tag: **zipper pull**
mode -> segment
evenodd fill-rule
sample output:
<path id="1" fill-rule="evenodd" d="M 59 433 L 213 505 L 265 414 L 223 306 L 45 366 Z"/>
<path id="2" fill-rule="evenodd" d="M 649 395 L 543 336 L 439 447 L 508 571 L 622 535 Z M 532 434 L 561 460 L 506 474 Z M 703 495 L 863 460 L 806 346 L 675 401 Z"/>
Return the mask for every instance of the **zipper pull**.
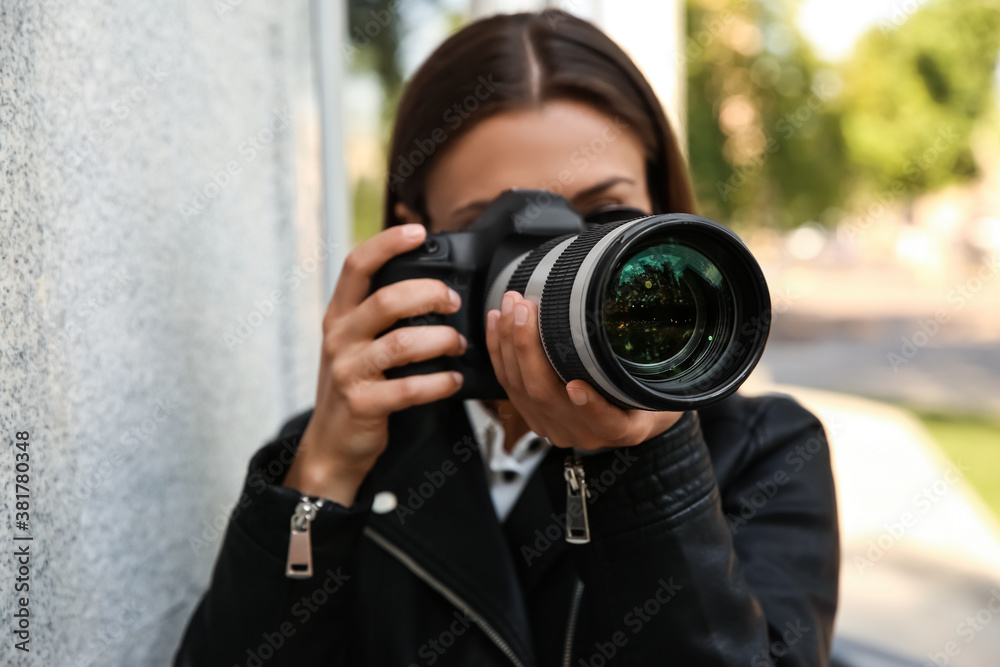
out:
<path id="1" fill-rule="evenodd" d="M 591 495 L 586 483 L 583 467 L 578 455 L 575 451 L 573 456 L 568 456 L 564 463 L 564 477 L 567 483 L 567 499 L 566 542 L 576 544 L 584 544 L 590 542 L 589 526 L 586 500 Z"/>
<path id="2" fill-rule="evenodd" d="M 291 519 L 291 526 L 288 557 L 286 567 L 286 576 L 290 578 L 302 579 L 309 578 L 313 575 L 310 525 L 318 510 L 323 504 L 323 499 L 317 499 L 314 503 L 307 496 L 303 496 L 297 505 Z"/>

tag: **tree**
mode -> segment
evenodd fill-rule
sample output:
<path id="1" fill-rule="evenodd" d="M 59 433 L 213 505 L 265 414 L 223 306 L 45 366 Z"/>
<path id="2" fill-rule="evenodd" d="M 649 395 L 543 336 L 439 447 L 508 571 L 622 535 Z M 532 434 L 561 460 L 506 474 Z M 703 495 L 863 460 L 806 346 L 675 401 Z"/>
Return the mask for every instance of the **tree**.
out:
<path id="1" fill-rule="evenodd" d="M 811 220 L 834 225 L 850 200 L 866 200 L 886 191 L 903 198 L 977 175 L 970 144 L 973 127 L 989 115 L 994 97 L 993 77 L 1000 48 L 1000 0 L 933 0 L 907 13 L 908 4 L 901 4 L 891 17 L 862 37 L 851 59 L 839 66 L 820 64 L 794 29 L 795 0 L 731 1 L 718 8 L 716 0 L 688 0 L 688 124 L 691 168 L 704 214 L 736 226 L 755 224 L 787 229 Z"/>
<path id="2" fill-rule="evenodd" d="M 898 190 L 897 194 L 921 192 L 973 177 L 978 173 L 969 143 L 973 127 L 992 108 L 994 73 L 1000 48 L 1000 0 L 940 0 L 924 5 L 909 18 L 901 15 L 871 31 L 860 41 L 853 58 L 845 65 L 842 126 L 851 163 L 858 166 L 854 171 L 855 189 L 863 192 Z"/>
<path id="3" fill-rule="evenodd" d="M 688 135 L 690 163 L 696 190 L 704 214 L 734 226 L 796 227 L 842 200 L 845 154 L 835 102 L 841 88 L 839 74 L 818 62 L 807 45 L 791 26 L 796 3 L 789 0 L 774 0 L 764 3 L 732 0 L 716 9 L 718 3 L 707 0 L 687 1 Z"/>

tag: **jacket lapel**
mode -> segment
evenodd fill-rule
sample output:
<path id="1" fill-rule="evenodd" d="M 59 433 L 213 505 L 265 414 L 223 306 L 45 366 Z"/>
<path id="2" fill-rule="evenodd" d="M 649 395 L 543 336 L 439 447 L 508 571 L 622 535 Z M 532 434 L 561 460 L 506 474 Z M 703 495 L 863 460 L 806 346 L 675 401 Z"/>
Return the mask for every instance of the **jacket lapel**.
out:
<path id="1" fill-rule="evenodd" d="M 561 558 L 566 550 L 564 518 L 565 507 L 558 511 L 553 509 L 543 478 L 543 468 L 554 460 L 565 456 L 565 451 L 552 447 L 546 456 L 546 460 L 534 472 L 503 526 L 504 531 L 523 591 L 528 596 L 535 586 Z"/>
<path id="2" fill-rule="evenodd" d="M 495 514 L 485 478 L 482 459 L 461 401 L 447 400 L 394 413 L 389 422 L 389 446 L 372 471 L 361 502 L 370 502 L 374 494 L 389 491 L 398 499 L 395 510 L 371 516 L 370 527 L 405 554 L 428 575 L 441 584 L 491 627 L 525 665 L 534 665 L 531 634 L 517 573 L 509 551 L 502 547 L 505 537 Z"/>

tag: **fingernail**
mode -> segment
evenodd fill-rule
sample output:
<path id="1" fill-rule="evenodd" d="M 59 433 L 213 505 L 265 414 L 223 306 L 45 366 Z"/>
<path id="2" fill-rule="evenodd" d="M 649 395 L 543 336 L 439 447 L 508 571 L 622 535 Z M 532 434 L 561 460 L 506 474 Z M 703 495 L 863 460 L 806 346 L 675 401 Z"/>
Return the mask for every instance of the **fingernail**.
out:
<path id="1" fill-rule="evenodd" d="M 409 223 L 404 225 L 403 226 L 403 235 L 409 239 L 414 239 L 424 237 L 425 229 L 423 225 L 416 223 Z"/>
<path id="2" fill-rule="evenodd" d="M 452 289 L 448 289 L 448 295 L 449 299 L 453 306 L 459 307 L 461 303 L 460 297 L 457 292 Z"/>
<path id="3" fill-rule="evenodd" d="M 513 299 L 510 295 L 505 295 L 502 300 L 501 309 L 501 314 L 505 315 L 509 313 L 513 307 Z"/>
<path id="4" fill-rule="evenodd" d="M 468 347 L 468 343 L 466 338 L 463 334 L 459 334 L 460 340 L 460 349 L 461 353 L 465 353 Z"/>
<path id="5" fill-rule="evenodd" d="M 521 303 L 518 303 L 514 310 L 514 321 L 515 325 L 523 325 L 527 322 L 528 316 L 528 311 L 527 306 Z"/>
<path id="6" fill-rule="evenodd" d="M 487 320 L 486 324 L 487 328 L 487 331 L 493 331 L 496 327 L 496 323 L 499 316 L 499 311 L 494 309 L 487 312 Z"/>
<path id="7" fill-rule="evenodd" d="M 462 384 L 464 379 L 461 373 L 454 371 L 451 374 L 454 381 L 458 384 Z"/>
<path id="8" fill-rule="evenodd" d="M 582 406 L 587 403 L 587 396 L 586 392 L 574 387 L 567 387 L 567 391 L 570 399 L 575 405 Z"/>

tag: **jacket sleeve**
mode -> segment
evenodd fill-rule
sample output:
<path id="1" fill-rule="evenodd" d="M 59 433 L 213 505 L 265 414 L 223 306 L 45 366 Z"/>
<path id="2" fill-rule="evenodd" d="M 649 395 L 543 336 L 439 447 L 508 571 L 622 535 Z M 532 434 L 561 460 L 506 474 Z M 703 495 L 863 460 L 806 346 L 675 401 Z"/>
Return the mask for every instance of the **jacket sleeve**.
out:
<path id="1" fill-rule="evenodd" d="M 208 587 L 190 619 L 174 659 L 174 667 L 210 665 L 308 664 L 352 665 L 352 610 L 356 593 L 357 550 L 368 512 L 326 501 L 311 524 L 313 576 L 307 579 L 292 579 L 285 576 L 291 517 L 302 494 L 281 485 L 312 412 L 306 411 L 284 425 L 278 437 L 258 450 L 252 457 L 243 489 L 230 518 Z"/>
<path id="2" fill-rule="evenodd" d="M 634 447 L 605 451 L 583 459 L 584 472 L 593 496 L 588 505 L 591 543 L 571 547 L 572 558 L 584 585 L 574 656 L 589 665 L 593 656 L 615 654 L 615 664 L 648 665 L 653 657 L 684 665 L 827 666 L 838 591 L 839 539 L 835 492 L 827 442 L 820 422 L 791 399 L 771 397 L 751 403 L 719 444 L 721 457 L 734 461 L 721 494 L 698 412 L 687 412 L 673 428 Z M 565 483 L 548 473 L 550 493 L 565 493 Z"/>

